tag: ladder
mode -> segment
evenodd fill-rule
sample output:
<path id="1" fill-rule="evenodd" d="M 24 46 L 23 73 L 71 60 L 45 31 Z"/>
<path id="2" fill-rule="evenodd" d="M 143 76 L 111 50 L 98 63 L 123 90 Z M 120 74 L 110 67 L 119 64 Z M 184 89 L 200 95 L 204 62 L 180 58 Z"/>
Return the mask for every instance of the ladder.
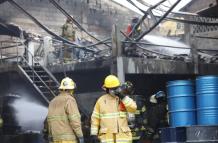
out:
<path id="1" fill-rule="evenodd" d="M 50 71 L 44 66 L 40 64 L 40 63 L 27 48 L 22 42 L 17 42 L 15 45 L 13 41 L 11 43 L 5 42 L 0 42 L 0 45 L 4 45 L 0 47 L 0 64 L 6 62 L 12 62 L 12 61 L 16 62 L 17 68 L 18 73 L 22 76 L 26 78 L 33 86 L 48 104 L 58 93 L 58 88 L 60 84 Z M 20 45 L 21 47 L 22 45 L 25 51 L 25 54 L 19 54 Z M 3 53 L 5 49 L 9 49 L 14 52 L 12 52 L 8 54 Z"/>
<path id="2" fill-rule="evenodd" d="M 33 86 L 48 104 L 57 94 L 58 96 L 58 88 L 60 85 L 60 84 L 50 71 L 44 66 L 42 65 L 33 58 L 35 57 L 31 58 L 33 59 L 33 65 L 29 65 L 28 62 L 28 60 L 23 56 L 20 58 L 22 59 L 20 63 L 17 64 L 18 70 L 18 72 L 26 78 Z"/>

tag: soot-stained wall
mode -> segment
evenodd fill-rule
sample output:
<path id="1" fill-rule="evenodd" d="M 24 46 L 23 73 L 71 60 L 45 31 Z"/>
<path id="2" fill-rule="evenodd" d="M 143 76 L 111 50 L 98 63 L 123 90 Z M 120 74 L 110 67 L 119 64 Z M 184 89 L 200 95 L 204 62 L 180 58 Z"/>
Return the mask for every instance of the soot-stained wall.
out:
<path id="1" fill-rule="evenodd" d="M 44 100 L 42 98 L 39 94 L 30 83 L 29 83 L 16 72 L 8 72 L 6 73 L 0 74 L 1 78 L 0 82 L 0 86 L 4 88 L 2 89 L 3 93 L 1 96 L 7 96 L 9 94 L 13 94 L 21 96 L 27 98 L 25 99 L 35 100 L 44 104 Z"/>
<path id="2" fill-rule="evenodd" d="M 107 37 L 111 35 L 112 24 L 116 24 L 123 29 L 126 27 L 131 18 L 137 14 L 122 6 L 117 4 L 110 0 L 88 0 L 90 1 L 84 0 L 56 0 L 60 5 L 62 7 L 79 22 L 83 25 L 85 29 L 86 29 L 94 35 L 100 37 Z M 61 26 L 65 23 L 66 17 L 47 0 L 14 0 L 43 24 L 57 34 L 61 34 Z M 18 25 L 23 29 L 27 31 L 36 33 L 44 35 L 44 34 L 48 34 L 38 26 L 31 21 L 28 17 L 7 2 L 3 2 L 5 3 L 0 4 L 0 19 L 9 23 L 14 23 Z M 78 34 L 80 33 L 78 29 Z"/>
<path id="3" fill-rule="evenodd" d="M 104 79 L 110 72 L 109 68 L 102 68 L 104 69 L 100 69 L 86 70 L 73 72 L 67 72 L 66 75 L 74 80 L 77 86 L 76 93 L 84 93 L 91 92 L 102 91 L 102 87 L 104 80 Z M 64 77 L 65 76 L 64 73 L 56 73 L 54 74 L 58 81 L 60 82 Z"/>

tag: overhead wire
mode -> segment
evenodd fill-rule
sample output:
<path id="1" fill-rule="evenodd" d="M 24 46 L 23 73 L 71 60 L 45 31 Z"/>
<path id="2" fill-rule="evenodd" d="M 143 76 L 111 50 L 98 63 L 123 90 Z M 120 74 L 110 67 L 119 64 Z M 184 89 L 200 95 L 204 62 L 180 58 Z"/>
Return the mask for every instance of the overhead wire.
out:
<path id="1" fill-rule="evenodd" d="M 45 26 L 38 21 L 38 20 L 25 10 L 13 0 L 8 0 L 9 3 L 13 6 L 20 10 L 24 13 L 32 20 L 33 20 L 33 22 L 39 26 L 49 34 L 60 40 L 70 44 L 71 45 L 76 45 L 76 44 L 64 38 L 59 36 L 51 31 Z"/>
<path id="2" fill-rule="evenodd" d="M 79 46 L 78 48 L 82 48 L 91 47 L 101 44 L 108 43 L 106 42 L 112 39 L 110 38 L 106 38 L 108 39 L 105 39 L 96 43 L 92 44 L 85 46 L 87 45 L 83 46 Z M 75 47 L 77 47 L 76 45 Z"/>
<path id="3" fill-rule="evenodd" d="M 72 17 L 67 11 L 66 13 L 66 9 L 65 11 L 55 0 L 49 0 L 58 10 L 62 12 L 62 14 L 63 14 L 75 24 L 79 29 L 83 31 L 88 35 L 98 41 L 102 41 L 100 40 L 91 34 L 84 28 L 83 27 L 78 21 L 77 23 L 77 20 Z M 106 44 L 103 45 L 107 45 L 106 46 L 111 48 L 111 46 Z"/>
<path id="4" fill-rule="evenodd" d="M 4 27 L 6 29 L 10 32 L 14 34 L 14 36 L 20 36 L 20 34 L 19 34 L 15 31 L 12 29 L 8 27 L 9 26 L 5 24 L 0 22 L 0 26 Z M 20 30 L 19 28 L 20 32 L 22 31 Z"/>
<path id="5" fill-rule="evenodd" d="M 184 47 L 179 47 L 163 45 L 153 44 L 142 42 L 137 42 L 133 41 L 128 37 L 121 31 L 121 32 L 126 38 L 130 40 L 131 41 L 121 41 L 124 43 L 134 43 L 136 46 L 149 52 L 155 53 L 160 55 L 169 56 L 170 58 L 170 55 L 163 54 L 155 51 L 146 49 L 138 45 L 139 44 L 141 44 L 153 46 L 162 46 L 172 48 L 189 49 Z M 171 20 L 184 23 L 200 25 L 213 26 L 217 26 L 218 24 L 218 23 L 212 23 L 202 22 L 187 20 L 180 19 L 169 17 L 164 17 L 168 20 Z M 127 1 L 138 9 L 146 15 L 147 15 L 147 12 L 146 12 L 140 8 L 133 2 L 131 0 L 127 0 Z M 218 51 L 218 50 L 214 49 L 196 49 L 200 52 L 207 51 Z M 197 36 L 195 37 L 200 38 L 215 39 L 217 40 L 218 38 L 212 37 L 205 37 Z M 189 16 L 197 16 L 195 15 L 190 15 L 188 14 Z M 175 14 L 180 14 L 182 13 L 173 13 Z M 156 17 L 161 18 L 161 17 L 156 16 Z M 182 12 L 183 15 L 187 15 L 187 14 L 183 14 Z M 156 10 L 155 8 L 154 10 Z M 172 13 L 174 12 L 170 12 Z M 150 8 L 150 5 L 149 6 Z"/>
<path id="6" fill-rule="evenodd" d="M 169 17 L 167 16 L 165 19 L 173 21 L 178 21 L 176 22 L 191 24 L 195 25 L 210 26 L 218 26 L 218 23 L 214 23 L 213 21 L 213 23 L 209 22 L 202 22 L 190 20 L 186 20 L 177 18 Z M 146 12 L 140 8 L 135 4 L 131 1 L 133 0 L 126 0 L 129 2 L 138 9 L 145 14 L 147 14 L 143 12 Z M 161 18 L 161 16 L 160 16 L 156 16 L 154 17 Z M 162 11 L 165 12 L 167 11 Z"/>
<path id="7" fill-rule="evenodd" d="M 177 0 L 172 6 L 159 20 L 152 26 L 147 30 L 143 32 L 143 33 L 138 36 L 140 37 L 137 37 L 135 41 L 139 41 L 140 40 L 146 35 L 151 32 L 155 27 L 156 29 L 157 24 L 158 26 L 160 22 L 161 23 L 162 20 L 163 22 L 164 18 L 166 18 L 169 13 L 174 9 L 181 0 Z"/>
<path id="8" fill-rule="evenodd" d="M 191 48 L 177 46 L 164 45 L 149 43 L 145 42 L 141 42 L 129 41 L 121 41 L 124 43 L 128 43 L 139 44 L 153 46 L 157 46 L 170 48 L 183 49 L 189 49 Z"/>
<path id="9" fill-rule="evenodd" d="M 171 57 L 175 57 L 170 55 L 169 55 L 158 52 L 150 49 L 145 48 L 137 44 L 134 45 L 137 46 L 139 48 L 151 53 L 153 53 L 164 56 Z M 120 31 L 122 35 L 126 37 L 128 40 L 133 40 L 129 38 L 124 32 Z"/>
<path id="10" fill-rule="evenodd" d="M 133 33 L 140 25 L 142 21 L 144 21 L 145 18 L 146 20 L 148 13 L 147 11 L 149 10 L 155 9 L 158 5 L 166 1 L 167 0 L 162 0 L 156 4 L 152 6 L 146 11 L 143 10 L 138 7 L 134 2 L 131 1 L 133 0 L 127 0 L 128 2 L 138 9 L 144 13 L 144 14 L 141 19 L 136 23 L 138 24 L 135 24 L 131 31 L 128 35 L 129 38 Z"/>
<path id="11" fill-rule="evenodd" d="M 172 11 L 169 13 L 176 15 L 189 16 L 197 16 L 197 14 L 188 12 L 183 12 L 179 11 L 175 12 L 176 11 Z M 165 12 L 167 11 L 159 7 L 157 7 L 154 9 L 156 11 Z M 151 7 L 152 5 L 144 1 L 142 1 L 144 2 L 140 4 L 144 5 L 148 7 Z M 170 8 L 170 7 L 165 5 L 166 8 Z M 159 4 L 162 5 L 164 4 Z"/>
<path id="12" fill-rule="evenodd" d="M 56 34 L 50 30 L 45 26 L 38 21 L 38 20 L 25 10 L 18 4 L 13 0 L 7 0 L 11 5 L 17 8 L 23 12 L 36 24 L 41 28 L 47 32 L 49 34 L 53 36 L 57 39 L 64 42 L 66 43 L 64 44 L 71 45 L 76 48 L 79 48 L 86 51 L 94 53 L 95 51 L 95 50 L 88 48 L 86 48 L 82 46 L 68 40 L 67 39 L 60 36 Z M 97 43 L 105 43 L 101 41 L 100 41 Z M 110 39 L 109 37 L 108 39 Z M 87 47 L 89 47 L 88 45 Z"/>

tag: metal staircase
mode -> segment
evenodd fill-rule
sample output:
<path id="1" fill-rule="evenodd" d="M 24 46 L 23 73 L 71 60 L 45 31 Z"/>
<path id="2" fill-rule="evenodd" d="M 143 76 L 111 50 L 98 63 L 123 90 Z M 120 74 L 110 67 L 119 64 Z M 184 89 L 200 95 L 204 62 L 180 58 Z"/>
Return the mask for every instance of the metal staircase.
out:
<path id="1" fill-rule="evenodd" d="M 48 104 L 58 93 L 58 89 L 59 83 L 57 81 L 50 72 L 47 71 L 44 67 L 39 65 L 35 66 L 24 66 L 18 65 L 18 67 L 21 72 L 29 81 L 40 94 L 45 100 Z"/>
<path id="2" fill-rule="evenodd" d="M 42 65 L 34 59 L 34 56 L 32 56 L 32 61 L 33 65 L 29 65 L 28 60 L 24 57 L 22 55 L 21 60 L 23 62 L 18 63 L 18 65 L 17 65 L 19 70 L 18 70 L 34 87 L 43 98 L 48 104 L 58 93 L 58 88 L 60 84 L 57 80 L 47 68 Z M 26 47 L 26 52 L 27 50 L 28 54 L 32 55 L 27 49 Z"/>
<path id="3" fill-rule="evenodd" d="M 22 42 L 12 42 L 3 41 L 1 42 L 0 43 L 0 64 L 3 63 L 13 63 L 15 62 L 17 66 L 17 70 L 20 74 L 22 76 L 26 78 L 33 86 L 44 99 L 48 104 L 58 93 L 58 88 L 60 84 L 50 71 L 44 66 L 40 64 L 40 63 Z M 20 53 L 24 53 L 20 51 L 24 51 L 25 55 Z M 9 53 L 7 52 L 12 51 Z"/>

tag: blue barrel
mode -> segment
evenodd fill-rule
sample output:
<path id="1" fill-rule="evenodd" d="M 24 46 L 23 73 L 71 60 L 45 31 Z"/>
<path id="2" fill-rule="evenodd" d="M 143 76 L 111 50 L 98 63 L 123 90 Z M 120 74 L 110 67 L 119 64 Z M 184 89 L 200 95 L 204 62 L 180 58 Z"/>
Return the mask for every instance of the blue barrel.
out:
<path id="1" fill-rule="evenodd" d="M 175 81 L 171 81 L 167 83 L 168 102 L 169 110 L 169 116 L 170 126 L 175 127 L 180 127 L 194 125 L 196 124 L 196 117 L 195 102 L 194 87 L 192 81 L 188 80 L 179 80 Z"/>
<path id="2" fill-rule="evenodd" d="M 197 111 L 197 120 L 199 125 L 218 125 L 218 76 L 201 76 L 196 79 L 196 85 Z"/>

